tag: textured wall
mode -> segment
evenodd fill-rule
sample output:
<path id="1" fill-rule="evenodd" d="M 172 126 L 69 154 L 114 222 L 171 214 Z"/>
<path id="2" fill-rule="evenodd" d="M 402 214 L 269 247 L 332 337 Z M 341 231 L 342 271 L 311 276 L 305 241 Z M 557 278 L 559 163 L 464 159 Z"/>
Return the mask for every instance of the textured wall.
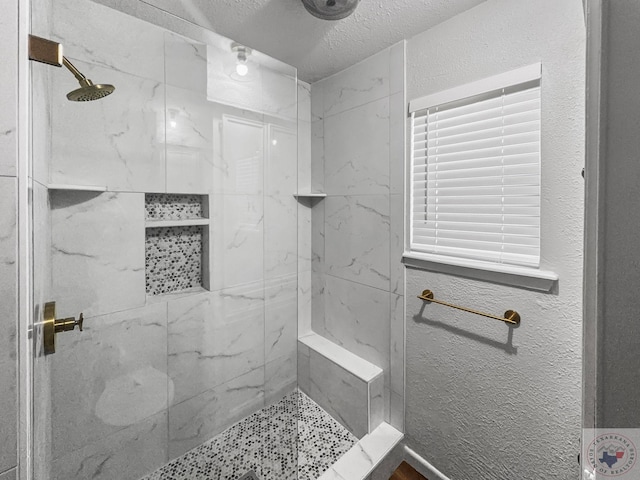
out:
<path id="1" fill-rule="evenodd" d="M 410 35 L 416 34 L 482 2 L 482 0 L 431 1 L 419 0 L 395 0 L 391 2 L 361 2 L 355 14 L 338 22 L 323 21 L 310 15 L 299 0 L 278 1 L 258 0 L 240 2 L 236 0 L 191 0 L 187 3 L 173 0 L 144 0 L 188 20 L 273 56 L 298 68 L 300 78 L 310 82 L 315 82 L 341 71 Z"/>
<path id="2" fill-rule="evenodd" d="M 481 478 L 506 480 L 567 479 L 577 476 L 576 456 L 579 452 L 581 385 L 581 303 L 583 211 L 583 180 L 580 175 L 584 152 L 584 20 L 580 0 L 491 0 L 409 40 L 407 54 L 408 100 L 536 62 L 542 62 L 542 227 L 541 268 L 556 272 L 560 279 L 556 288 L 547 294 L 414 269 L 407 270 L 407 443 L 442 472 L 457 480 Z M 519 311 L 523 319 L 521 327 L 511 330 L 505 325 L 436 305 L 425 306 L 414 296 L 427 287 L 435 291 L 437 297 L 482 310 L 501 313 L 509 307 Z"/>

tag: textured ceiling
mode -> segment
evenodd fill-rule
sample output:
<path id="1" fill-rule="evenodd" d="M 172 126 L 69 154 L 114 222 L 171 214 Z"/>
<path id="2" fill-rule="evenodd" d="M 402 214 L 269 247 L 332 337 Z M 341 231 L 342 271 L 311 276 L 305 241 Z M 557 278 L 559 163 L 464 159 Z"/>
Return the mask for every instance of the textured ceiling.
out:
<path id="1" fill-rule="evenodd" d="M 399 41 L 428 29 L 468 9 L 480 4 L 483 0 L 362 0 L 355 13 L 346 19 L 338 21 L 324 21 L 311 16 L 303 7 L 301 0 L 177 0 L 142 0 L 269 55 L 298 68 L 299 79 L 312 83 L 339 71 Z"/>

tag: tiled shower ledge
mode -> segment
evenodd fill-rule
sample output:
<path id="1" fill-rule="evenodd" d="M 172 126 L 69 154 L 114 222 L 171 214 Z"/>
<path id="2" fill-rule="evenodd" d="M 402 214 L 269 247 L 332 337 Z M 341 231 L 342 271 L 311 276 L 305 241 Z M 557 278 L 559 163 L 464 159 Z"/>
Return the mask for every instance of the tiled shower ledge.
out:
<path id="1" fill-rule="evenodd" d="M 365 382 L 369 382 L 378 376 L 383 374 L 383 370 L 379 367 L 367 361 L 344 348 L 316 333 L 312 332 L 299 338 L 299 341 L 311 349 L 319 353 L 329 360 L 361 379 Z"/>
<path id="2" fill-rule="evenodd" d="M 190 451 L 141 480 L 236 480 L 252 469 L 260 480 L 315 480 L 332 466 L 343 455 L 359 443 L 356 437 L 349 432 L 302 392 L 296 390 L 275 404 L 264 408 L 230 427 L 212 439 Z"/>
<path id="3" fill-rule="evenodd" d="M 294 194 L 294 197 L 299 198 L 311 198 L 318 199 L 327 197 L 327 193 L 313 193 L 307 192 L 309 193 L 298 193 Z"/>
<path id="4" fill-rule="evenodd" d="M 199 218 L 195 219 L 183 219 L 161 220 L 146 220 L 145 225 L 146 228 L 173 227 L 174 226 L 188 226 L 209 225 L 211 221 L 207 218 Z"/>
<path id="5" fill-rule="evenodd" d="M 48 190 L 66 190 L 75 191 L 98 192 L 107 192 L 107 186 L 74 185 L 66 184 L 48 184 L 47 186 Z"/>
<path id="6" fill-rule="evenodd" d="M 399 431 L 387 423 L 383 423 L 371 433 L 366 435 L 333 465 L 320 476 L 318 480 L 365 480 L 372 473 L 374 469 L 402 439 L 404 435 Z"/>

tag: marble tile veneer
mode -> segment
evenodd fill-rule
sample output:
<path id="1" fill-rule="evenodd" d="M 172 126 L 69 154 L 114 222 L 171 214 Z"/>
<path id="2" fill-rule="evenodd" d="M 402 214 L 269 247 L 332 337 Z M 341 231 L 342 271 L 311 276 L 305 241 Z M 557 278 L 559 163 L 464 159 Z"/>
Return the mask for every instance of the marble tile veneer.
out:
<path id="1" fill-rule="evenodd" d="M 166 186 L 167 192 L 192 192 L 201 193 L 210 192 L 213 184 L 213 159 L 214 155 L 213 138 L 213 129 L 215 109 L 214 104 L 208 101 L 204 93 L 197 93 L 190 90 L 175 87 L 171 85 L 166 85 Z"/>
<path id="2" fill-rule="evenodd" d="M 312 290 L 312 274 L 311 270 L 307 270 L 298 272 L 298 311 L 297 315 L 298 321 L 298 335 L 304 335 L 311 332 Z"/>
<path id="3" fill-rule="evenodd" d="M 297 309 L 297 275 L 293 274 L 287 276 L 271 279 L 265 282 L 265 301 L 264 305 L 265 319 L 265 357 L 266 363 L 283 356 L 290 356 L 296 353 L 298 332 Z"/>
<path id="4" fill-rule="evenodd" d="M 362 196 L 331 196 L 325 199 L 325 261 L 327 273 L 348 280 L 357 282 L 388 291 L 390 284 L 389 244 L 390 232 L 389 199 L 384 195 L 364 195 Z"/>
<path id="5" fill-rule="evenodd" d="M 83 332 L 75 331 L 58 336 L 57 353 L 50 357 L 52 366 L 51 377 L 54 381 L 51 386 L 53 446 L 53 458 L 60 458 L 87 445 L 103 442 L 110 435 L 122 429 L 139 424 L 146 419 L 166 410 L 168 405 L 168 394 L 172 394 L 173 386 L 167 378 L 167 325 L 165 304 L 155 304 L 138 309 L 85 319 Z"/>
<path id="6" fill-rule="evenodd" d="M 390 324 L 390 383 L 389 387 L 398 394 L 402 394 L 404 390 L 404 357 L 405 329 L 404 306 L 404 297 L 392 294 L 390 296 L 391 307 Z"/>
<path id="7" fill-rule="evenodd" d="M 140 307 L 145 304 L 144 203 L 144 193 L 87 192 L 58 190 L 50 191 L 51 213 L 52 270 L 55 280 L 51 297 L 58 302 L 60 316 L 82 313 L 88 317 Z"/>
<path id="8" fill-rule="evenodd" d="M 345 70 L 322 81 L 324 93 L 323 97 L 324 113 L 325 118 L 330 116 L 381 98 L 388 96 L 390 91 L 389 84 L 389 76 L 390 50 L 386 49 Z"/>
<path id="9" fill-rule="evenodd" d="M 16 429 L 17 423 L 17 381 L 16 358 L 17 304 L 16 300 L 17 272 L 17 237 L 16 233 L 17 217 L 16 199 L 17 187 L 16 179 L 12 177 L 0 177 L 0 203 L 3 207 L 0 213 L 0 299 L 0 326 L 3 332 L 0 338 L 0 402 L 0 450 L 0 471 L 4 471 L 16 465 L 17 435 Z"/>
<path id="10" fill-rule="evenodd" d="M 206 441 L 237 421 L 262 407 L 264 403 L 264 367 L 260 367 L 248 373 L 183 402 L 173 406 L 169 410 L 169 458 L 175 458 Z"/>
<path id="11" fill-rule="evenodd" d="M 269 196 L 264 197 L 264 274 L 266 279 L 272 279 L 295 274 L 297 270 L 298 252 L 298 238 L 297 234 L 298 226 L 297 209 L 298 203 L 292 194 L 287 195 Z"/>
<path id="12" fill-rule="evenodd" d="M 298 120 L 300 121 L 311 122 L 311 85 L 299 79 L 297 83 L 298 107 L 297 105 Z"/>
<path id="13" fill-rule="evenodd" d="M 392 294 L 369 286 L 335 277 L 331 275 L 325 275 L 324 282 L 324 305 L 325 315 L 324 322 L 314 326 L 314 331 L 358 356 L 383 369 L 387 378 L 389 373 L 390 353 L 390 300 Z"/>
<path id="14" fill-rule="evenodd" d="M 211 283 L 214 290 L 243 285 L 262 280 L 264 276 L 264 208 L 265 200 L 262 195 L 225 195 L 212 195 L 212 215 L 211 224 L 217 227 L 210 230 L 211 242 Z"/>
<path id="15" fill-rule="evenodd" d="M 265 175 L 264 182 L 266 195 L 273 196 L 285 196 L 289 197 L 297 191 L 298 171 L 298 161 L 297 157 L 298 145 L 297 131 L 294 126 L 289 126 L 270 124 L 268 125 L 267 154 L 265 161 Z"/>
<path id="16" fill-rule="evenodd" d="M 214 159 L 214 185 L 216 193 L 231 194 L 262 194 L 264 190 L 265 146 L 265 124 L 258 119 L 238 117 L 234 115 L 222 114 L 220 131 L 222 147 L 220 157 Z"/>
<path id="17" fill-rule="evenodd" d="M 311 156 L 311 121 L 298 120 L 298 159 L 298 171 L 297 192 L 310 192 L 311 190 L 312 169 Z"/>
<path id="18" fill-rule="evenodd" d="M 397 93 L 404 93 L 405 87 L 405 61 L 406 41 L 403 40 L 389 47 L 389 91 L 390 95 Z"/>
<path id="19" fill-rule="evenodd" d="M 54 0 L 53 4 L 52 21 L 52 39 L 63 44 L 67 58 L 80 60 L 160 82 L 164 81 L 164 29 L 142 20 L 97 3 L 80 0 Z M 101 78 L 90 76 L 98 84 L 106 81 Z"/>
<path id="20" fill-rule="evenodd" d="M 404 252 L 404 195 L 390 195 L 390 255 L 389 259 L 390 271 L 390 291 L 399 295 L 404 295 L 404 289 L 405 277 L 404 279 L 405 268 L 402 262 L 402 256 Z"/>
<path id="21" fill-rule="evenodd" d="M 307 388 L 309 396 L 320 405 L 359 439 L 373 430 L 382 422 L 384 413 L 383 385 L 384 381 L 381 369 L 322 337 L 313 333 L 299 338 L 300 352 L 309 351 L 308 370 L 308 378 L 299 383 L 302 388 Z M 306 374 L 306 360 L 302 359 L 302 371 L 298 375 Z"/>
<path id="22" fill-rule="evenodd" d="M 0 97 L 0 153 L 0 175 L 13 176 L 17 174 L 16 149 L 17 130 L 16 126 L 17 104 L 14 92 L 17 92 L 18 72 L 18 60 L 14 50 L 6 47 L 0 54 L 0 81 L 6 94 Z M 3 45 L 14 44 L 18 35 L 18 4 L 8 4 L 3 6 L 3 14 L 0 20 L 0 40 Z"/>
<path id="23" fill-rule="evenodd" d="M 17 473 L 15 468 L 12 469 L 1 474 L 0 475 L 0 480 L 16 480 L 17 476 Z"/>
<path id="24" fill-rule="evenodd" d="M 269 405 L 276 401 L 278 401 L 285 395 L 293 390 L 297 387 L 297 355 L 295 351 L 286 356 L 280 357 L 270 362 L 265 364 L 265 405 Z"/>
<path id="25" fill-rule="evenodd" d="M 389 97 L 389 159 L 390 193 L 403 195 L 405 182 L 405 131 L 407 106 L 405 102 L 404 92 L 399 92 Z"/>
<path id="26" fill-rule="evenodd" d="M 206 292 L 168 301 L 168 373 L 175 386 L 175 395 L 171 402 L 176 405 L 241 376 L 264 364 L 264 308 L 262 282 L 254 284 L 215 292 Z"/>
<path id="27" fill-rule="evenodd" d="M 310 387 L 309 396 L 320 405 L 359 439 L 368 432 L 369 424 L 368 406 L 369 400 L 367 383 L 348 373 L 337 364 L 330 361 L 313 350 L 310 350 Z"/>
<path id="28" fill-rule="evenodd" d="M 405 41 L 399 43 L 327 79 L 314 83 L 311 87 L 312 157 L 312 178 L 330 196 L 312 210 L 312 327 L 314 331 L 384 370 L 385 384 L 381 394 L 385 405 L 385 421 L 403 429 L 404 337 L 404 268 L 402 264 L 404 219 L 404 167 L 405 157 L 404 134 L 406 119 L 405 88 Z M 301 347 L 298 362 L 300 386 L 309 389 L 310 355 Z"/>
<path id="29" fill-rule="evenodd" d="M 141 422 L 126 428 L 55 460 L 52 465 L 52 472 L 49 478 L 53 480 L 87 479 L 132 480 L 137 480 L 147 473 L 162 466 L 168 460 L 167 453 L 167 412 L 163 411 Z"/>
<path id="30" fill-rule="evenodd" d="M 206 95 L 207 87 L 207 45 L 199 42 L 187 40 L 186 38 L 167 32 L 165 34 L 165 80 L 167 84 L 190 90 L 196 93 Z"/>
<path id="31" fill-rule="evenodd" d="M 52 149 L 50 180 L 56 184 L 89 185 L 107 186 L 112 191 L 159 192 L 165 191 L 165 87 L 162 82 L 143 78 L 114 69 L 77 61 L 75 66 L 92 80 L 115 85 L 117 89 L 113 95 L 99 102 L 69 102 L 64 94 L 78 87 L 72 75 L 53 75 L 52 84 L 53 94 L 51 107 Z"/>
<path id="32" fill-rule="evenodd" d="M 364 437 L 355 445 L 322 475 L 317 480 L 364 480 L 374 469 L 392 450 L 403 439 L 403 434 L 399 431 L 386 423 L 383 423 L 372 432 Z"/>
<path id="33" fill-rule="evenodd" d="M 324 120 L 316 120 L 311 123 L 310 142 L 311 155 L 310 162 L 310 182 L 312 192 L 324 192 L 325 179 L 324 174 Z"/>
<path id="34" fill-rule="evenodd" d="M 389 99 L 383 98 L 324 119 L 324 187 L 327 194 L 342 195 L 373 194 L 388 194 L 390 190 L 389 177 Z"/>

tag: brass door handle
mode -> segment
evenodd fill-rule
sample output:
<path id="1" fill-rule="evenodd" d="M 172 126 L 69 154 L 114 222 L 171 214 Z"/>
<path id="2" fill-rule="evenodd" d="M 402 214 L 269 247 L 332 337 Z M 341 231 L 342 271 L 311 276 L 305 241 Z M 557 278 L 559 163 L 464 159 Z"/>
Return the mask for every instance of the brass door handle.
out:
<path id="1" fill-rule="evenodd" d="M 56 319 L 55 302 L 49 302 L 45 304 L 44 311 L 43 334 L 43 349 L 45 355 L 55 353 L 56 343 L 56 334 L 61 332 L 72 331 L 78 326 L 79 330 L 83 332 L 83 324 L 84 318 L 81 312 L 77 320 L 73 317 L 62 319 Z"/>

